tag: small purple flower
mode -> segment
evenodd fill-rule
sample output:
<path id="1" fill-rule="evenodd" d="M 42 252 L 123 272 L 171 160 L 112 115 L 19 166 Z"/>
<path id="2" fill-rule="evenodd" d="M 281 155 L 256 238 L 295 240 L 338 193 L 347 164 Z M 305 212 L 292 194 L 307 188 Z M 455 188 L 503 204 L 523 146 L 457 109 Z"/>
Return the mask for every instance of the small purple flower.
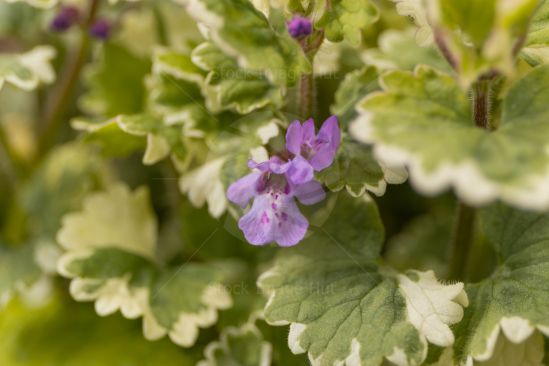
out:
<path id="1" fill-rule="evenodd" d="M 274 241 L 281 246 L 293 246 L 300 242 L 306 234 L 309 224 L 307 220 L 298 209 L 295 199 L 306 205 L 316 204 L 325 198 L 325 193 L 320 183 L 314 180 L 314 171 L 320 171 L 332 164 L 341 139 L 341 135 L 337 118 L 333 116 L 326 120 L 316 136 L 314 122 L 311 118 L 302 125 L 298 120 L 289 126 L 286 136 L 286 145 L 287 151 L 282 154 L 285 158 L 274 156 L 267 161 L 260 163 L 249 161 L 248 166 L 254 171 L 231 185 L 226 194 L 230 201 L 245 208 L 253 198 L 252 208 L 239 220 L 239 228 L 243 231 L 246 238 L 252 245 L 263 245 Z"/>
<path id="2" fill-rule="evenodd" d="M 295 15 L 292 20 L 287 23 L 288 33 L 294 38 L 300 38 L 308 36 L 312 33 L 313 28 L 312 23 L 309 19 L 301 16 Z"/>
<path id="3" fill-rule="evenodd" d="M 320 171 L 328 167 L 332 164 L 341 140 L 341 134 L 337 117 L 331 116 L 322 125 L 317 135 L 315 135 L 315 127 L 314 122 L 311 118 L 302 124 L 298 121 L 292 122 L 288 128 L 286 135 L 286 147 L 288 151 L 295 155 L 287 172 L 288 177 L 292 183 L 297 184 L 304 183 L 312 178 L 314 171 Z"/>
<path id="4" fill-rule="evenodd" d="M 53 19 L 50 25 L 50 28 L 55 31 L 62 32 L 66 31 L 79 21 L 80 17 L 80 13 L 78 8 L 74 6 L 64 6 L 59 12 Z"/>
<path id="5" fill-rule="evenodd" d="M 228 199 L 244 208 L 253 197 L 254 201 L 252 207 L 239 221 L 239 228 L 243 231 L 246 238 L 252 245 L 263 245 L 273 242 L 285 247 L 295 245 L 303 239 L 307 231 L 309 224 L 307 220 L 300 212 L 295 201 L 294 196 L 303 204 L 312 205 L 321 201 L 325 198 L 325 193 L 321 185 L 313 180 L 301 185 L 295 185 L 289 182 L 284 172 L 289 164 L 276 156 L 263 163 L 249 162 L 249 167 L 257 170 L 242 178 L 230 186 L 227 192 Z"/>
<path id="6" fill-rule="evenodd" d="M 101 40 L 107 40 L 109 37 L 111 33 L 112 29 L 112 24 L 108 21 L 104 19 L 98 19 L 90 28 L 90 34 L 95 38 Z"/>

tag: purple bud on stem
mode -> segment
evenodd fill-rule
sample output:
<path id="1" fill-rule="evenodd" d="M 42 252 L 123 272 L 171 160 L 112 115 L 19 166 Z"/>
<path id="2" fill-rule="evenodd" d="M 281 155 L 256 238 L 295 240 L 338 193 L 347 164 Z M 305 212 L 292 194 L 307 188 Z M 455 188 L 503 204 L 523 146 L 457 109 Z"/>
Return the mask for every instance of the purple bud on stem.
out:
<path id="1" fill-rule="evenodd" d="M 298 15 L 296 15 L 292 20 L 287 23 L 288 33 L 294 38 L 302 38 L 308 36 L 312 33 L 313 28 L 312 23 L 309 19 Z"/>
<path id="2" fill-rule="evenodd" d="M 91 36 L 97 39 L 102 40 L 106 40 L 108 39 L 110 35 L 112 30 L 112 23 L 104 19 L 98 19 L 90 28 L 90 32 Z"/>
<path id="3" fill-rule="evenodd" d="M 71 28 L 74 24 L 78 22 L 80 18 L 80 12 L 78 8 L 74 6 L 63 6 L 53 19 L 51 23 L 50 22 L 50 27 L 53 31 L 62 32 L 66 31 Z"/>

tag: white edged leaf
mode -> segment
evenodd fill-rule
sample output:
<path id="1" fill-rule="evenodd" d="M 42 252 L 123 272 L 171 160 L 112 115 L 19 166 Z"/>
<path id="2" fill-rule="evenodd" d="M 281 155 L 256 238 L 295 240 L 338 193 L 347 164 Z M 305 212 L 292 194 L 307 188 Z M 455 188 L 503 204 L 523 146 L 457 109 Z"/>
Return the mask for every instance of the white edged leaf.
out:
<path id="1" fill-rule="evenodd" d="M 240 67 L 254 71 L 264 72 L 268 78 L 276 84 L 287 85 L 295 83 L 300 75 L 304 73 L 310 73 L 312 68 L 297 42 L 286 33 L 277 33 L 270 25 L 268 19 L 247 0 L 176 0 L 183 4 L 190 15 L 209 30 L 213 42 L 226 53 L 236 58 Z"/>
<path id="2" fill-rule="evenodd" d="M 466 309 L 463 321 L 454 328 L 456 339 L 454 346 L 454 353 L 457 360 L 464 362 L 468 359 L 479 361 L 486 361 L 496 356 L 497 347 L 521 349 L 519 345 L 534 335 L 537 331 L 549 335 L 549 300 L 548 296 L 549 254 L 547 243 L 549 215 L 530 212 L 523 212 L 498 204 L 481 211 L 481 220 L 483 231 L 497 253 L 499 264 L 491 276 L 475 284 L 467 285 L 466 289 L 471 305 Z"/>
<path id="3" fill-rule="evenodd" d="M 56 56 L 56 52 L 54 48 L 50 46 L 38 46 L 27 52 L 19 54 L 0 54 L 0 89 L 6 81 L 7 82 L 24 90 L 33 90 L 42 83 L 49 84 L 53 82 L 55 78 L 55 73 L 51 61 Z"/>
<path id="4" fill-rule="evenodd" d="M 383 91 L 368 95 L 358 105 L 359 117 L 351 124 L 350 131 L 352 136 L 361 142 L 373 144 L 376 157 L 384 164 L 391 166 L 405 166 L 409 169 L 411 181 L 415 188 L 424 194 L 433 195 L 452 187 L 462 200 L 473 205 L 480 205 L 499 199 L 519 207 L 542 210 L 549 206 L 549 138 L 545 100 L 548 93 L 549 67 L 538 67 L 515 83 L 509 90 L 502 103 L 502 116 L 496 131 L 488 131 L 474 126 L 470 102 L 468 96 L 451 76 L 425 66 L 418 66 L 414 73 L 399 71 L 388 72 L 381 77 Z"/>
<path id="5" fill-rule="evenodd" d="M 84 202 L 83 211 L 66 215 L 58 235 L 58 241 L 66 251 L 58 261 L 58 272 L 65 277 L 72 279 L 70 287 L 71 294 L 77 301 L 94 301 L 97 314 L 104 316 L 119 311 L 127 318 L 143 317 L 143 332 L 147 339 L 159 339 L 167 334 L 173 342 L 185 347 L 193 346 L 198 336 L 199 329 L 211 326 L 217 321 L 217 310 L 229 308 L 232 303 L 230 295 L 220 282 L 223 274 L 216 266 L 205 264 L 185 263 L 177 267 L 162 267 L 156 259 L 157 224 L 148 200 L 148 190 L 141 188 L 132 193 L 125 185 L 115 184 L 106 191 L 90 195 Z"/>
<path id="6" fill-rule="evenodd" d="M 261 331 L 252 323 L 247 323 L 239 327 L 229 327 L 222 330 L 219 341 L 215 341 L 207 345 L 204 351 L 205 359 L 199 362 L 196 366 L 223 366 L 227 365 L 250 366 L 267 366 L 271 365 L 272 346 L 269 342 L 265 341 Z"/>
<path id="7" fill-rule="evenodd" d="M 376 208 L 369 198 L 352 199 L 341 193 L 333 213 L 339 217 L 336 223 L 326 223 L 296 247 L 281 253 L 273 268 L 262 275 L 258 285 L 269 294 L 269 300 L 265 308 L 265 320 L 272 325 L 290 325 L 289 346 L 293 353 L 308 353 L 309 359 L 313 365 L 381 365 L 385 359 L 399 365 L 421 365 L 426 359 L 429 340 L 448 346 L 452 341 L 449 325 L 459 322 L 463 313 L 462 306 L 467 303 L 462 284 L 448 285 L 440 284 L 431 272 L 411 272 L 405 275 L 379 265 L 376 260 L 383 237 Z M 421 322 L 427 318 L 427 325 Z"/>

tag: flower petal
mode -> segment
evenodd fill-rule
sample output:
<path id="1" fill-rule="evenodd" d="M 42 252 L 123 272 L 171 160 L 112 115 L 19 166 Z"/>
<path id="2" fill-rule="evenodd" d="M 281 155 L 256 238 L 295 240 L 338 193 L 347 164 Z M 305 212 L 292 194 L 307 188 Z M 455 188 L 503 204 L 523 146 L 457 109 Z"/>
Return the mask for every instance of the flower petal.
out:
<path id="1" fill-rule="evenodd" d="M 296 120 L 296 121 L 292 122 L 288 128 L 286 134 L 286 148 L 292 153 L 296 155 L 300 153 L 301 145 L 303 141 L 303 131 L 300 122 Z"/>
<path id="2" fill-rule="evenodd" d="M 341 139 L 341 133 L 338 120 L 336 116 L 331 116 L 324 122 L 316 138 L 323 141 L 329 141 L 330 148 L 335 152 L 339 147 Z"/>
<path id="3" fill-rule="evenodd" d="M 250 244 L 257 245 L 264 245 L 274 241 L 281 246 L 293 246 L 303 239 L 308 229 L 308 221 L 300 212 L 293 198 L 285 195 L 277 195 L 276 199 L 270 194 L 256 197 L 253 205 L 249 212 L 239 220 L 239 228 L 243 231 L 246 238 Z"/>
<path id="4" fill-rule="evenodd" d="M 338 122 L 337 117 L 333 116 L 326 120 L 320 130 L 314 145 L 315 153 L 310 162 L 316 171 L 323 170 L 332 164 L 336 153 L 339 147 L 341 138 L 341 133 Z"/>
<path id="5" fill-rule="evenodd" d="M 283 203 L 279 210 L 278 223 L 274 228 L 273 233 L 275 240 L 280 246 L 287 247 L 296 245 L 302 240 L 307 232 L 309 224 L 306 218 L 300 212 L 294 199 L 288 196 L 287 198 Z"/>
<path id="6" fill-rule="evenodd" d="M 315 124 L 313 119 L 309 119 L 303 123 L 302 129 L 303 131 L 303 136 L 302 140 L 305 142 L 312 142 L 315 137 Z"/>
<path id="7" fill-rule="evenodd" d="M 261 172 L 254 172 L 247 175 L 237 181 L 230 186 L 227 191 L 227 198 L 232 202 L 242 207 L 246 207 L 250 199 L 256 195 L 256 186 L 257 182 L 261 175 Z"/>
<path id="8" fill-rule="evenodd" d="M 272 212 L 271 203 L 267 195 L 260 195 L 255 198 L 252 207 L 245 215 L 240 218 L 238 225 L 243 232 L 247 241 L 253 245 L 265 245 L 275 240 L 272 234 L 273 217 L 274 216 Z"/>
<path id="9" fill-rule="evenodd" d="M 302 204 L 307 205 L 313 205 L 325 199 L 326 194 L 320 183 L 314 180 L 313 180 L 305 184 L 297 185 L 292 187 L 292 192 Z"/>
<path id="10" fill-rule="evenodd" d="M 290 166 L 287 170 L 286 175 L 290 183 L 297 185 L 302 184 L 309 182 L 314 179 L 314 172 L 313 167 L 306 159 L 299 155 L 297 155 L 291 162 Z"/>
<path id="11" fill-rule="evenodd" d="M 277 174 L 283 174 L 287 172 L 291 165 L 291 162 L 288 162 L 283 160 L 277 156 L 273 156 L 269 161 L 269 171 L 274 173 Z"/>

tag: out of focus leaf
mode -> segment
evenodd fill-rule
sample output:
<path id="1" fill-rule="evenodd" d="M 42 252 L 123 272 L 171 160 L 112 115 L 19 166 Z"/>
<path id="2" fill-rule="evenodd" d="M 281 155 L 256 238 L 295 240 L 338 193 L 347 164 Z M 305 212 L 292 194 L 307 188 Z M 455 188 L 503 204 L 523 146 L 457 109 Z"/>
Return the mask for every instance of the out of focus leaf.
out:
<path id="1" fill-rule="evenodd" d="M 197 366 L 225 366 L 229 365 L 248 366 L 269 366 L 271 363 L 272 345 L 264 340 L 261 333 L 254 324 L 249 323 L 238 328 L 232 327 L 224 329 L 221 334 L 220 340 L 212 343 L 207 346 L 204 353 L 206 358 L 198 363 Z"/>
<path id="2" fill-rule="evenodd" d="M 148 165 L 156 163 L 165 158 L 171 153 L 183 159 L 186 153 L 183 141 L 182 127 L 177 125 L 171 126 L 166 123 L 162 118 L 146 114 L 139 114 L 135 115 L 120 115 L 112 119 L 102 123 L 95 123 L 82 120 L 74 120 L 73 127 L 87 132 L 86 140 L 97 143 L 103 147 L 103 152 L 109 155 L 125 155 L 133 151 L 146 145 L 146 150 L 143 159 L 143 163 Z"/>
<path id="3" fill-rule="evenodd" d="M 426 194 L 435 194 L 453 186 L 458 196 L 470 204 L 477 205 L 499 199 L 520 207 L 535 209 L 546 209 L 549 205 L 549 187 L 546 183 L 548 174 L 549 160 L 546 150 L 549 143 L 547 118 L 546 97 L 549 93 L 549 67 L 543 66 L 535 69 L 513 84 L 503 99 L 501 119 L 495 132 L 474 126 L 468 92 L 464 92 L 452 76 L 425 66 L 419 66 L 414 73 L 402 71 L 392 71 L 383 75 L 381 81 L 384 91 L 367 96 L 358 106 L 360 116 L 350 127 L 351 134 L 361 142 L 373 143 L 377 158 L 389 165 L 407 165 L 412 182 L 416 189 Z"/>
<path id="4" fill-rule="evenodd" d="M 188 352 L 184 352 L 178 347 L 166 341 L 152 343 L 143 339 L 136 324 L 128 321 L 117 315 L 106 318 L 98 318 L 89 306 L 71 302 L 58 295 L 46 308 L 30 309 L 13 300 L 6 309 L 0 311 L 0 336 L 3 340 L 0 344 L 0 363 L 4 366 L 99 366 L 103 365 L 118 366 L 138 365 L 143 366 L 194 366 L 198 357 Z"/>
<path id="5" fill-rule="evenodd" d="M 150 70 L 150 62 L 147 60 L 133 54 L 119 44 L 107 42 L 101 47 L 95 63 L 90 64 L 86 70 L 85 85 L 87 90 L 80 100 L 80 105 L 87 113 L 104 117 L 113 117 L 119 114 L 130 114 L 142 112 L 145 100 L 145 89 L 144 78 Z"/>
<path id="6" fill-rule="evenodd" d="M 125 185 L 114 185 L 107 191 L 91 195 L 85 200 L 83 211 L 64 216 L 63 225 L 58 235 L 58 241 L 67 250 L 58 263 L 58 270 L 64 276 L 72 279 L 71 293 L 78 301 L 95 301 L 96 312 L 101 315 L 107 315 L 120 310 L 126 318 L 143 317 L 143 331 L 146 338 L 153 340 L 168 335 L 177 344 L 188 347 L 195 343 L 199 329 L 213 325 L 217 319 L 217 310 L 230 307 L 232 302 L 229 293 L 220 283 L 223 273 L 212 264 L 184 263 L 177 267 L 167 267 L 156 262 L 156 221 L 149 206 L 147 189 L 140 189 L 132 193 Z"/>
<path id="7" fill-rule="evenodd" d="M 333 42 L 338 42 L 344 39 L 348 41 L 355 46 L 360 44 L 361 40 L 361 31 L 368 26 L 376 21 L 379 16 L 379 10 L 375 2 L 368 0 L 335 0 L 331 2 L 331 6 L 325 9 L 325 12 L 322 17 L 317 23 L 317 27 L 324 28 L 327 39 Z"/>
<path id="8" fill-rule="evenodd" d="M 50 63 L 57 53 L 54 48 L 50 46 L 38 46 L 33 49 L 25 53 L 19 54 L 0 54 L 0 90 L 5 82 L 7 82 L 20 88 L 26 90 L 32 90 L 42 83 L 53 83 L 55 76 L 54 70 Z"/>

